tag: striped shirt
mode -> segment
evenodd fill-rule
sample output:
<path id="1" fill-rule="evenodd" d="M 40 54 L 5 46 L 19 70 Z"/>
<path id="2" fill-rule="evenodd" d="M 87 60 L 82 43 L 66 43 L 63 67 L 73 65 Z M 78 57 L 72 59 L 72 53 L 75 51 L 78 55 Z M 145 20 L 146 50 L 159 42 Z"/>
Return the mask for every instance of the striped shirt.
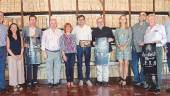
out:
<path id="1" fill-rule="evenodd" d="M 0 25 L 0 47 L 6 46 L 6 45 L 7 31 L 8 29 L 5 25 L 1 24 Z"/>
<path id="2" fill-rule="evenodd" d="M 56 51 L 61 49 L 60 47 L 60 43 L 59 40 L 60 42 L 60 37 L 61 37 L 63 33 L 62 32 L 60 29 L 56 29 L 54 33 L 51 29 L 48 29 L 44 31 L 42 37 L 41 48 L 44 52 L 46 49 L 52 51 Z"/>

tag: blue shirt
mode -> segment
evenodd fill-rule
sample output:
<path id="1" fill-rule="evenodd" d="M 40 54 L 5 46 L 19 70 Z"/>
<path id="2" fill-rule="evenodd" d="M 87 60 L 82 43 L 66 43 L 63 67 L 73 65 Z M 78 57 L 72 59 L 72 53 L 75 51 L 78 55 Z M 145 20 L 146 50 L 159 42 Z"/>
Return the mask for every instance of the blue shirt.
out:
<path id="1" fill-rule="evenodd" d="M 5 25 L 1 24 L 0 25 L 0 47 L 6 46 L 6 45 L 7 31 L 8 29 Z"/>

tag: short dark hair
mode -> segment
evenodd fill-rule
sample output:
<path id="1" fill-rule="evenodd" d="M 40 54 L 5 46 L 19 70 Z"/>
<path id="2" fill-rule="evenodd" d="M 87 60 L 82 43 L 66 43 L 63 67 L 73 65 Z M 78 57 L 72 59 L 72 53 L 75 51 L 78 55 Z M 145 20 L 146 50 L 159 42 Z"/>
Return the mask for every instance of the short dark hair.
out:
<path id="1" fill-rule="evenodd" d="M 83 15 L 78 15 L 77 18 L 77 20 L 82 17 L 85 21 L 85 16 Z"/>
<path id="2" fill-rule="evenodd" d="M 29 18 L 30 21 L 30 18 L 34 17 L 37 21 L 37 17 L 34 15 L 30 15 Z"/>
<path id="3" fill-rule="evenodd" d="M 143 12 L 147 17 L 147 13 L 143 11 L 139 13 L 140 16 Z"/>

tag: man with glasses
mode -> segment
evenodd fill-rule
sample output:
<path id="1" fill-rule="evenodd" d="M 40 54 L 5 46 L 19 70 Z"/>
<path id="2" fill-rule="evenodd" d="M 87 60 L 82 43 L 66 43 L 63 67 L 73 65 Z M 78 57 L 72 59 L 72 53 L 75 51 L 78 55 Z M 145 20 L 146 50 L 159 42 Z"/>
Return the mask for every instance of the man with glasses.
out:
<path id="1" fill-rule="evenodd" d="M 83 59 L 83 54 L 85 58 L 84 60 L 85 60 L 86 71 L 85 75 L 86 79 L 86 83 L 88 86 L 92 86 L 92 84 L 90 80 L 90 65 L 91 49 L 91 42 L 92 38 L 91 34 L 92 30 L 91 30 L 90 26 L 86 25 L 85 17 L 84 15 L 80 15 L 77 17 L 77 21 L 78 25 L 73 29 L 73 35 L 74 33 L 76 37 L 77 51 L 77 66 L 78 72 L 79 86 L 83 86 L 84 82 L 83 84 L 83 75 L 82 71 Z"/>

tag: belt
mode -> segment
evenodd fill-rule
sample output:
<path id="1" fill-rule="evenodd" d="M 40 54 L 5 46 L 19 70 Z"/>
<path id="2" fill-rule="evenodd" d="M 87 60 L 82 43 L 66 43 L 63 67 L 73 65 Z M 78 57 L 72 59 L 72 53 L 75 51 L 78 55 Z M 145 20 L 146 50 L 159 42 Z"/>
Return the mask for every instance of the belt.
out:
<path id="1" fill-rule="evenodd" d="M 50 50 L 46 49 L 47 51 L 52 52 L 59 52 L 61 50 Z"/>

